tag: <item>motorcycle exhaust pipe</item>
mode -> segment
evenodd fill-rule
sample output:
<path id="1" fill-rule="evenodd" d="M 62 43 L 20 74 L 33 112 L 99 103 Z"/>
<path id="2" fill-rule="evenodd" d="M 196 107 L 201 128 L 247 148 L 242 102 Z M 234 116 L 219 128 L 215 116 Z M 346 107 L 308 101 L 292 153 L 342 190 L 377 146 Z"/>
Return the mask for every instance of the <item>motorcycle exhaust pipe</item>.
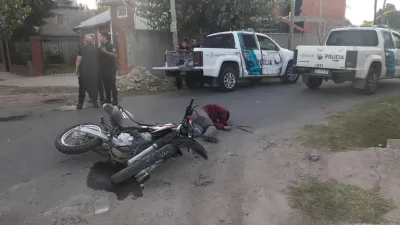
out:
<path id="1" fill-rule="evenodd" d="M 155 149 L 159 148 L 158 147 L 158 146 L 156 143 L 152 145 L 137 155 L 127 161 L 128 165 L 130 165 L 138 161 L 144 156 Z"/>
<path id="2" fill-rule="evenodd" d="M 168 143 L 174 138 L 175 138 L 177 134 L 175 130 L 164 137 L 155 141 L 155 143 L 137 155 L 132 158 L 128 160 L 127 164 L 130 165 L 140 160 L 146 155 L 155 149 L 156 149 L 160 146 L 163 146 Z"/>

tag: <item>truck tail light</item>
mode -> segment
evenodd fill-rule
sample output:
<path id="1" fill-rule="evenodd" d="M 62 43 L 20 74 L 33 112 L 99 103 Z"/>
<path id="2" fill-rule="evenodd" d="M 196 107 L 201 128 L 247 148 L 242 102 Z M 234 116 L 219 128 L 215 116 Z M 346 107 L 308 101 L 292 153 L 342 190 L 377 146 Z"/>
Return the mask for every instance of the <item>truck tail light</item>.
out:
<path id="1" fill-rule="evenodd" d="M 203 52 L 201 51 L 197 51 L 193 52 L 194 59 L 193 60 L 193 66 L 203 66 Z"/>
<path id="2" fill-rule="evenodd" d="M 358 51 L 347 51 L 346 54 L 345 68 L 355 68 L 357 67 Z"/>
<path id="3" fill-rule="evenodd" d="M 298 64 L 297 63 L 298 49 L 294 49 L 293 64 L 294 65 Z"/>

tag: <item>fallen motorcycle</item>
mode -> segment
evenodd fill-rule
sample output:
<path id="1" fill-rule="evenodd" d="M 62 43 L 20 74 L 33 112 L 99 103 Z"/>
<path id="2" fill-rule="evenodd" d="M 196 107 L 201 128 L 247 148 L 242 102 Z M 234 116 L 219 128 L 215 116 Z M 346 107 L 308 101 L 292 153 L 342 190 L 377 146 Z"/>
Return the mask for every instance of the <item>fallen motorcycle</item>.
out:
<path id="1" fill-rule="evenodd" d="M 106 124 L 101 116 L 101 126 L 87 123 L 83 123 L 72 126 L 62 132 L 56 137 L 55 143 L 56 149 L 65 154 L 81 154 L 90 151 L 102 152 L 107 154 L 112 163 L 121 163 L 126 165 L 126 167 L 111 177 L 111 181 L 115 184 L 120 183 L 134 176 L 140 183 L 150 178 L 149 173 L 170 157 L 177 154 L 182 155 L 181 148 L 192 149 L 193 153 L 198 154 L 206 160 L 208 159 L 208 154 L 204 147 L 195 140 L 193 136 L 193 132 L 192 117 L 195 107 L 193 107 L 194 99 L 192 99 L 187 107 L 182 121 L 178 126 L 172 123 L 160 125 L 151 125 L 138 123 L 132 114 L 120 106 L 114 106 L 110 104 L 103 104 L 104 111 L 109 115 L 111 125 Z M 77 141 L 72 144 L 69 143 L 69 137 Z"/>

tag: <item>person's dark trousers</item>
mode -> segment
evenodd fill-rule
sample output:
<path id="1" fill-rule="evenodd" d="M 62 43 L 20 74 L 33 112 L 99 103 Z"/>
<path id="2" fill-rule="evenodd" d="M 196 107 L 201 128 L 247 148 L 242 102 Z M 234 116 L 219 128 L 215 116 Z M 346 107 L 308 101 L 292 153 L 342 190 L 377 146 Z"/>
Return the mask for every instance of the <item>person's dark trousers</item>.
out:
<path id="1" fill-rule="evenodd" d="M 79 88 L 78 99 L 79 99 L 78 103 L 76 107 L 78 109 L 82 109 L 84 104 L 84 101 L 86 96 L 86 92 L 88 92 L 91 99 L 94 107 L 98 107 L 97 104 L 97 99 L 98 95 L 97 90 L 97 85 L 93 87 L 87 87 L 81 75 L 78 79 L 79 84 Z"/>
<path id="2" fill-rule="evenodd" d="M 112 72 L 112 74 L 108 74 L 108 76 L 104 77 L 104 81 L 103 83 L 105 86 L 106 102 L 109 103 L 111 102 L 111 95 L 112 97 L 112 104 L 117 105 L 118 105 L 118 91 L 116 85 L 116 72 Z"/>
<path id="3" fill-rule="evenodd" d="M 101 77 L 99 77 L 98 81 L 98 85 L 99 99 L 101 104 L 104 104 L 105 103 L 104 90 L 105 89 L 104 84 L 104 79 Z"/>

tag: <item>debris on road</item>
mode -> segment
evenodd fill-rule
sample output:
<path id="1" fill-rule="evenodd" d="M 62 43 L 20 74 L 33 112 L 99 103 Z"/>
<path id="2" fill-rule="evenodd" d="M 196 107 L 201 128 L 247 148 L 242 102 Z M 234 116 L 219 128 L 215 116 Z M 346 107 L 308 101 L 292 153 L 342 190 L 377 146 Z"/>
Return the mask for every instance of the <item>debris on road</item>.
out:
<path id="1" fill-rule="evenodd" d="M 172 80 L 163 74 L 153 72 L 145 68 L 141 67 L 134 67 L 130 73 L 118 79 L 117 84 L 118 91 L 155 91 L 166 90 L 175 86 Z"/>
<path id="2" fill-rule="evenodd" d="M 204 187 L 214 183 L 214 180 L 207 175 L 203 173 L 201 173 L 198 178 L 199 179 L 194 182 L 196 186 L 200 187 Z"/>
<path id="3" fill-rule="evenodd" d="M 321 157 L 317 154 L 309 153 L 308 151 L 307 155 L 307 159 L 312 162 L 317 162 L 320 158 Z"/>
<path id="4" fill-rule="evenodd" d="M 95 202 L 95 214 L 101 214 L 106 212 L 109 211 L 110 207 L 109 206 L 109 201 L 107 197 L 104 196 L 100 198 Z"/>

